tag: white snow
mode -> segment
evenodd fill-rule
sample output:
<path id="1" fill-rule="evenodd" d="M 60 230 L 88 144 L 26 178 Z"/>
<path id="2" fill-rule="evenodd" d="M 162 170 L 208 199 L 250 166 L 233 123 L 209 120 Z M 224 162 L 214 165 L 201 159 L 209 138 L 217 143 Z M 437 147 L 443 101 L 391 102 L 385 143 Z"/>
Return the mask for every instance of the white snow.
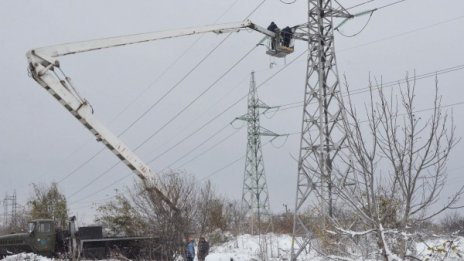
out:
<path id="1" fill-rule="evenodd" d="M 1 260 L 4 261 L 18 261 L 22 260 L 39 261 L 46 261 L 55 260 L 44 257 L 31 253 L 21 253 L 19 254 L 8 256 L 5 258 Z"/>
<path id="2" fill-rule="evenodd" d="M 426 240 L 428 241 L 417 243 L 416 246 L 417 254 L 421 259 L 426 260 L 428 257 L 428 260 L 464 260 L 464 237 L 452 237 L 454 238 L 437 237 L 437 238 Z"/>
<path id="3" fill-rule="evenodd" d="M 233 261 L 263 260 L 290 260 L 290 254 L 292 238 L 290 235 L 285 235 L 267 234 L 259 236 L 255 235 L 242 235 L 235 239 L 218 246 L 213 246 L 210 251 L 210 254 L 207 256 L 206 261 L 229 261 L 233 259 Z M 298 259 L 299 260 L 323 260 L 313 251 L 306 253 L 302 253 Z"/>

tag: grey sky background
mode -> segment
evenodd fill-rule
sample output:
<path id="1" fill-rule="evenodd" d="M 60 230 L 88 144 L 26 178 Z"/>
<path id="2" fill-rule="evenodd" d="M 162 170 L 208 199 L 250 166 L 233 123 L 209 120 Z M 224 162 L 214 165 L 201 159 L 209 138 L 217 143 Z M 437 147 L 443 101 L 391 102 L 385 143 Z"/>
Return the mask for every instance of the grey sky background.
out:
<path id="1" fill-rule="evenodd" d="M 27 75 L 25 52 L 33 48 L 62 43 L 129 34 L 166 30 L 220 23 L 241 21 L 262 2 L 257 0 L 135 1 L 33 1 L 1 0 L 0 5 L 0 73 L 1 77 L 0 112 L 0 199 L 16 191 L 19 203 L 24 204 L 30 196 L 31 183 L 47 184 L 61 180 L 102 148 L 92 135 L 53 98 Z M 239 199 L 241 194 L 244 160 L 239 158 L 246 152 L 246 127 L 240 122 L 227 126 L 234 118 L 247 112 L 245 98 L 200 131 L 166 153 L 170 148 L 248 93 L 250 71 L 255 70 L 258 85 L 276 73 L 307 48 L 306 43 L 298 42 L 295 53 L 283 60 L 267 57 L 264 47 L 258 47 L 187 110 L 135 152 L 146 162 L 157 157 L 150 165 L 156 173 L 168 167 L 184 169 L 202 181 L 209 178 L 220 193 L 230 198 Z M 420 75 L 464 64 L 463 32 L 464 18 L 464 2 L 460 0 L 409 0 L 375 12 L 365 30 L 354 38 L 336 34 L 336 47 L 339 72 L 347 77 L 351 89 L 366 88 L 370 75 L 387 82 L 403 79 L 407 71 Z M 182 78 L 227 35 L 205 34 L 170 70 L 163 72 L 200 37 L 186 37 L 93 52 L 60 58 L 62 69 L 71 77 L 76 88 L 93 106 L 96 117 L 115 133 L 121 132 Z M 130 148 L 135 148 L 154 133 L 215 81 L 264 37 L 256 32 L 243 31 L 232 35 L 199 67 L 169 95 L 121 137 Z M 58 185 L 67 196 L 71 213 L 76 214 L 82 222 L 92 222 L 95 203 L 100 203 L 114 195 L 114 191 L 132 183 L 133 176 L 121 179 L 131 173 L 122 163 L 86 187 L 89 182 L 109 169 L 118 160 L 110 151 L 105 150 Z M 263 147 L 266 172 L 272 209 L 277 212 L 283 210 L 283 203 L 294 209 L 297 165 L 293 157 L 298 157 L 300 135 L 291 135 L 287 141 L 277 140 Z M 280 105 L 302 101 L 303 97 L 306 62 L 304 55 L 258 89 L 259 97 L 269 105 Z M 286 5 L 277 0 L 266 0 L 249 19 L 265 27 L 273 20 L 281 27 L 307 22 L 307 1 L 298 0 L 293 4 Z M 464 112 L 463 69 L 438 75 L 443 104 L 458 104 L 448 108 L 453 111 L 458 136 L 463 136 Z M 270 114 L 262 118 L 262 126 L 279 133 L 293 133 L 301 130 L 302 106 Z M 462 141 L 456 148 L 449 163 L 449 178 L 443 198 L 464 182 L 462 156 L 464 145 Z M 435 80 L 431 77 L 417 81 L 418 110 L 430 108 Z M 340 29 L 347 35 L 355 34 L 367 23 L 368 15 L 352 20 Z M 354 13 L 385 5 L 396 1 L 378 0 L 350 11 Z M 346 8 L 365 1 L 339 0 Z M 206 143 L 181 160 L 182 156 L 204 141 Z M 364 95 L 355 95 L 354 100 L 362 104 Z M 211 151 L 207 149 L 232 134 Z M 205 151 L 201 156 L 184 165 L 188 161 Z"/>

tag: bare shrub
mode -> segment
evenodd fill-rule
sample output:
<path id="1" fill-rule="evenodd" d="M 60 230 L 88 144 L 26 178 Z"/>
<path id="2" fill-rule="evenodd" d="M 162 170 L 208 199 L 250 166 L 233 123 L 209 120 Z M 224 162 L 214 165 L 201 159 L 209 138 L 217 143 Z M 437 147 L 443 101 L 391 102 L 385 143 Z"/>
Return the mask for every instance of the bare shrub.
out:
<path id="1" fill-rule="evenodd" d="M 458 141 L 455 135 L 455 128 L 452 118 L 443 110 L 438 92 L 438 82 L 435 83 L 435 94 L 431 99 L 432 107 L 430 117 L 419 117 L 416 111 L 416 82 L 406 77 L 406 85 L 399 88 L 399 96 L 393 93 L 387 93 L 380 83 L 376 89 L 371 82 L 369 92 L 369 98 L 361 109 L 365 113 L 359 114 L 359 107 L 351 99 L 347 85 L 348 98 L 338 96 L 342 105 L 341 120 L 346 135 L 344 142 L 345 151 L 341 155 L 342 161 L 333 166 L 333 192 L 343 209 L 342 213 L 350 213 L 350 219 L 335 213 L 331 219 L 328 228 L 340 238 L 354 238 L 359 237 L 374 238 L 381 253 L 377 258 L 388 260 L 396 260 L 413 257 L 414 251 L 411 243 L 413 235 L 412 226 L 429 220 L 438 214 L 456 206 L 464 191 L 464 186 L 455 192 L 442 207 L 432 209 L 443 190 L 447 174 L 446 167 L 451 151 Z M 352 248 L 347 248 L 339 255 L 351 255 Z M 349 171 L 339 171 L 342 164 L 349 166 Z M 366 115 L 367 121 L 362 120 Z"/>

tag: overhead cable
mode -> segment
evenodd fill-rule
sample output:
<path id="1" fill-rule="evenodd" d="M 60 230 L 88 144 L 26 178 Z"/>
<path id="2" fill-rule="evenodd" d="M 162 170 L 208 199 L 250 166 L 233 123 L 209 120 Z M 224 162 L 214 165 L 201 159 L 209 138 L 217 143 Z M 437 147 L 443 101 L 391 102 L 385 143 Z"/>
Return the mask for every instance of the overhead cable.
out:
<path id="1" fill-rule="evenodd" d="M 185 162 L 181 165 L 179 167 L 181 168 L 193 161 L 197 159 L 202 156 L 208 152 L 212 150 L 226 141 L 236 134 L 239 133 L 237 128 L 231 134 L 225 137 L 219 141 L 215 143 L 189 160 Z"/>
<path id="2" fill-rule="evenodd" d="M 371 89 L 377 89 L 386 87 L 386 88 L 398 85 L 399 84 L 414 80 L 419 80 L 436 76 L 462 70 L 464 69 L 464 64 L 459 65 L 442 69 L 435 71 L 409 77 L 391 81 L 366 87 L 355 89 L 352 91 L 350 91 L 350 96 L 361 94 L 367 92 Z M 303 106 L 303 102 L 299 101 L 278 106 L 278 111 L 283 111 L 291 109 L 298 108 Z M 343 96 L 347 96 L 347 92 L 341 95 Z"/>
<path id="3" fill-rule="evenodd" d="M 368 0 L 370 1 L 366 1 L 362 3 L 358 4 L 355 5 L 347 8 L 345 9 L 348 10 L 353 9 L 360 6 L 376 1 L 377 0 Z"/>
<path id="4" fill-rule="evenodd" d="M 188 104 L 177 113 L 161 127 L 152 134 L 136 147 L 135 150 L 139 149 L 139 148 L 145 144 L 171 123 L 173 121 L 179 117 L 181 115 L 197 101 L 205 94 L 215 86 L 221 80 L 228 74 L 239 64 L 258 47 L 254 46 L 244 55 L 228 69 L 217 79 L 202 92 L 196 97 Z M 156 158 L 149 161 L 150 162 L 154 161 Z"/>
<path id="5" fill-rule="evenodd" d="M 167 167 L 166 167 L 162 169 L 166 169 L 170 168 L 179 161 L 186 157 L 191 153 L 206 143 L 212 139 L 227 128 L 229 127 L 229 124 L 227 124 L 221 128 L 212 135 L 207 137 L 208 138 L 204 140 L 194 147 L 189 151 L 185 153 L 180 157 L 176 160 L 169 164 Z"/>
<path id="6" fill-rule="evenodd" d="M 369 42 L 351 47 L 338 50 L 338 52 L 341 52 L 350 50 L 362 47 L 387 40 L 404 36 L 409 34 L 428 29 L 434 27 L 459 20 L 464 18 L 464 14 L 463 16 L 460 16 L 449 19 L 436 23 L 404 32 L 386 37 L 382 38 Z"/>
<path id="7" fill-rule="evenodd" d="M 221 167 L 212 172 L 205 177 L 200 180 L 203 181 L 212 177 L 216 175 L 225 169 L 226 169 L 232 166 L 238 162 L 242 159 L 245 158 L 246 154 L 240 157 Z M 464 101 L 463 101 L 455 103 L 446 105 L 445 105 L 438 107 L 441 108 L 452 107 L 460 105 L 464 105 Z M 427 111 L 433 110 L 436 108 L 429 108 L 425 109 L 413 111 L 413 113 L 417 113 Z M 293 132 L 295 133 L 290 133 L 289 135 L 301 134 L 301 132 Z M 360 123 L 367 122 L 367 120 L 362 120 L 364 121 L 360 121 Z M 271 142 L 266 142 L 263 146 L 263 147 L 268 144 Z M 400 114 L 397 116 L 401 116 L 405 114 Z"/>

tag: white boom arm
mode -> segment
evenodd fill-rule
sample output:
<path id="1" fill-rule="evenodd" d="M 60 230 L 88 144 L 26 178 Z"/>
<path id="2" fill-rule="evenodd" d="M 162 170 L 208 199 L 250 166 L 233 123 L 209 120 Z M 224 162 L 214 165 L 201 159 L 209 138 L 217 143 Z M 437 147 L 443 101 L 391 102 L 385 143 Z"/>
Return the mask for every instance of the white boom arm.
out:
<path id="1" fill-rule="evenodd" d="M 252 29 L 271 37 L 275 37 L 274 33 L 254 24 L 250 20 L 239 23 L 207 26 L 169 31 L 147 33 L 72 43 L 57 45 L 30 50 L 27 54 L 27 58 L 29 63 L 29 69 L 32 77 L 54 97 L 75 117 L 88 129 L 94 134 L 98 141 L 102 142 L 142 180 L 146 188 L 155 191 L 172 209 L 177 209 L 165 194 L 158 187 L 148 187 L 148 178 L 157 178 L 148 165 L 141 161 L 121 140 L 98 121 L 93 115 L 93 111 L 89 103 L 78 94 L 71 84 L 70 79 L 61 73 L 59 61 L 55 57 L 73 54 L 108 48 L 184 36 L 210 32 L 221 33 L 231 31 L 238 31 L 241 29 Z"/>

